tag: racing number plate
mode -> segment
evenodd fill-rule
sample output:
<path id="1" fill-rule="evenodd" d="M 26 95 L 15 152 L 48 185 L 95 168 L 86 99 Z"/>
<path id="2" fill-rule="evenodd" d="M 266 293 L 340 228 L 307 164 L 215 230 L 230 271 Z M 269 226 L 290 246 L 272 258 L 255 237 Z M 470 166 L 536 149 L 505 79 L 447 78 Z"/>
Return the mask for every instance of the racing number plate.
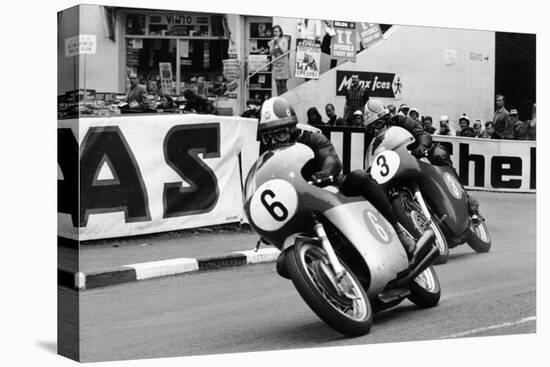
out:
<path id="1" fill-rule="evenodd" d="M 379 153 L 375 158 L 371 170 L 372 177 L 380 184 L 388 182 L 396 173 L 398 169 L 400 164 L 400 160 L 399 156 L 396 152 L 389 150 Z"/>
<path id="2" fill-rule="evenodd" d="M 256 226 L 265 231 L 276 231 L 282 227 L 293 217 L 296 212 L 298 201 L 297 193 L 293 186 L 287 181 L 280 179 L 274 179 L 264 183 L 257 189 L 252 198 L 250 204 L 250 213 L 251 219 Z"/>

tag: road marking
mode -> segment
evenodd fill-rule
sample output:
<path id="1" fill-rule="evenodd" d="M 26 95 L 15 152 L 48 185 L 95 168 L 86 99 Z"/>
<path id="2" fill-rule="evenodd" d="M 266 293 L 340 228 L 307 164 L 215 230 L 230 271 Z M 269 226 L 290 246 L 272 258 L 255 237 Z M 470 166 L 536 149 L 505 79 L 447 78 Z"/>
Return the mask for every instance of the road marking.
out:
<path id="1" fill-rule="evenodd" d="M 454 334 L 447 335 L 439 338 L 442 339 L 455 338 L 469 335 L 482 332 L 496 329 L 501 328 L 513 326 L 529 322 L 536 321 L 536 316 L 532 316 L 515 321 L 511 322 L 507 322 L 500 324 L 484 327 L 474 329 Z"/>
<path id="2" fill-rule="evenodd" d="M 127 268 L 133 268 L 136 273 L 136 279 L 139 280 L 178 274 L 186 272 L 197 271 L 199 267 L 197 259 L 191 258 L 178 258 L 174 259 L 126 265 L 125 266 Z"/>
<path id="3" fill-rule="evenodd" d="M 250 250 L 235 252 L 236 253 L 245 255 L 247 259 L 247 263 L 252 264 L 270 262 L 275 261 L 279 255 L 280 251 L 276 248 L 264 248 L 266 249 L 261 249 L 257 251 L 253 250 Z"/>

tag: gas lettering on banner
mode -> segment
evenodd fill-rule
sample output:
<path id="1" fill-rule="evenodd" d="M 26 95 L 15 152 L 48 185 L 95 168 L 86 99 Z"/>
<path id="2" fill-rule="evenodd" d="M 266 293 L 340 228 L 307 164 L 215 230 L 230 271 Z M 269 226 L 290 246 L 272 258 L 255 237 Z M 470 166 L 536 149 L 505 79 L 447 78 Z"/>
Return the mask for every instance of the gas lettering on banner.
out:
<path id="1" fill-rule="evenodd" d="M 245 217 L 242 208 L 242 181 L 258 155 L 258 144 L 256 138 L 257 122 L 235 117 L 200 115 L 123 116 L 112 118 L 82 118 L 78 120 L 79 128 L 75 133 L 70 127 L 76 120 L 59 120 L 58 188 L 61 195 L 58 200 L 59 236 L 84 240 L 125 236 L 174 230 L 239 221 Z M 80 187 L 78 187 L 78 173 L 80 177 Z"/>

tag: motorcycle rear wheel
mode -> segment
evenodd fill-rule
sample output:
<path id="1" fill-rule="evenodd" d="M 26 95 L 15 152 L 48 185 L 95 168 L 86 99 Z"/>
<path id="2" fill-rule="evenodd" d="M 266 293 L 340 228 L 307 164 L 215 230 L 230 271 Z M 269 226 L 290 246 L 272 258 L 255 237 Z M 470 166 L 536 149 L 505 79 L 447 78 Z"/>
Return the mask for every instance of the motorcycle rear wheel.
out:
<path id="1" fill-rule="evenodd" d="M 334 286 L 335 276 L 329 264 L 325 251 L 318 246 L 305 242 L 296 244 L 285 254 L 288 272 L 297 291 L 317 316 L 334 329 L 345 335 L 353 337 L 367 334 L 372 326 L 373 312 L 370 302 L 365 291 L 357 278 L 345 264 L 340 260 L 346 271 L 343 282 L 347 285 L 348 291 L 355 299 L 339 294 Z"/>
<path id="2" fill-rule="evenodd" d="M 490 251 L 491 245 L 491 239 L 489 231 L 485 221 L 481 220 L 480 224 L 473 224 L 472 222 L 467 230 L 466 237 L 466 241 L 471 248 L 478 253 L 485 253 Z"/>
<path id="3" fill-rule="evenodd" d="M 412 197 L 408 190 L 401 190 L 393 200 L 392 204 L 396 210 L 399 222 L 417 239 L 428 229 L 431 229 L 435 235 L 435 243 L 440 251 L 439 257 L 435 260 L 435 264 L 443 264 L 447 262 L 449 255 L 449 249 L 447 241 L 443 232 L 437 223 L 433 221 L 428 225 L 427 220 L 422 211 L 419 205 Z"/>
<path id="4" fill-rule="evenodd" d="M 441 290 L 439 281 L 436 273 L 432 266 L 430 266 L 411 282 L 410 287 L 411 294 L 407 298 L 419 307 L 422 308 L 426 308 L 435 307 L 439 302 L 441 295 Z"/>

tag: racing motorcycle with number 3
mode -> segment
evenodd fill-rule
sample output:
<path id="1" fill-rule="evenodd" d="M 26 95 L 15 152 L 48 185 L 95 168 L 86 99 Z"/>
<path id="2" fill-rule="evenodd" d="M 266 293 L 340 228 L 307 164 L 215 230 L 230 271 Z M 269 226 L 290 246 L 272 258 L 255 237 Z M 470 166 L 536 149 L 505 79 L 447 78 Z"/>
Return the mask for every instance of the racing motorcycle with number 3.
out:
<path id="1" fill-rule="evenodd" d="M 371 327 L 374 312 L 394 306 L 407 298 L 418 306 L 424 308 L 437 306 L 441 292 L 437 274 L 431 265 L 440 253 L 433 243 L 433 232 L 427 230 L 417 243 L 416 249 L 409 259 L 392 226 L 364 197 L 347 197 L 340 193 L 337 187 L 326 182 L 323 188 L 305 179 L 308 164 L 314 157 L 313 151 L 305 145 L 296 143 L 269 150 L 262 154 L 252 167 L 245 182 L 244 209 L 250 224 L 263 240 L 281 250 L 276 266 L 278 274 L 292 281 L 299 294 L 320 319 L 336 330 L 348 336 L 357 336 L 367 334 Z"/>
<path id="2" fill-rule="evenodd" d="M 457 178 L 454 169 L 449 166 L 437 166 L 432 164 L 425 158 L 418 159 L 409 152 L 407 146 L 414 142 L 414 137 L 406 130 L 400 127 L 393 126 L 381 131 L 371 142 L 367 151 L 365 166 L 370 170 L 373 177 L 387 192 L 397 213 L 400 222 L 412 235 L 419 236 L 427 229 L 431 229 L 437 238 L 435 242 L 440 251 L 440 256 L 436 263 L 445 263 L 449 255 L 449 249 L 465 242 L 478 253 L 488 252 L 491 247 L 491 240 L 488 228 L 483 218 L 476 222 L 468 214 L 467 194 Z"/>

